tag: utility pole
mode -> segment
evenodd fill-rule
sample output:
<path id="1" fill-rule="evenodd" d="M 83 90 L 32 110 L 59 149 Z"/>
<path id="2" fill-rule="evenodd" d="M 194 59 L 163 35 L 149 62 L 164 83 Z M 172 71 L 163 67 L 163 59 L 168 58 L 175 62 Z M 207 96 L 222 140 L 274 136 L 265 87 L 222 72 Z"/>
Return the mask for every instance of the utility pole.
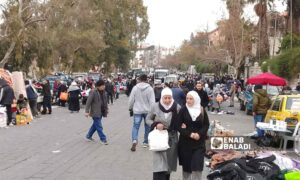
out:
<path id="1" fill-rule="evenodd" d="M 293 0 L 290 0 L 291 2 L 290 17 L 291 15 L 291 50 L 293 47 L 293 11 L 292 13 L 293 7 Z"/>

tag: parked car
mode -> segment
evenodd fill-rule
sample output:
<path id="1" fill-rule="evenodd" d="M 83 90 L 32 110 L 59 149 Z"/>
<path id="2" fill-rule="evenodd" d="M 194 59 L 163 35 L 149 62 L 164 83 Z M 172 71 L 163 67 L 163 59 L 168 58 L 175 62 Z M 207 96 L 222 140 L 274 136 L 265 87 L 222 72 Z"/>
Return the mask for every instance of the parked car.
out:
<path id="1" fill-rule="evenodd" d="M 254 89 L 254 85 L 251 85 L 247 86 L 245 91 L 242 91 L 239 95 L 240 110 L 245 111 L 247 115 L 252 115 L 253 99 Z M 267 89 L 267 93 L 270 98 L 273 99 L 274 99 L 275 96 L 279 95 L 280 89 L 276 86 L 263 86 L 264 89 Z"/>
<path id="2" fill-rule="evenodd" d="M 127 90 L 127 86 L 125 81 L 124 83 L 123 80 L 120 84 L 120 90 L 121 92 L 125 92 Z"/>
<path id="3" fill-rule="evenodd" d="M 240 110 L 245 111 L 247 115 L 251 115 L 252 114 L 253 100 L 253 93 L 252 88 L 247 88 L 246 90 L 241 92 L 239 96 Z"/>
<path id="4" fill-rule="evenodd" d="M 276 96 L 274 101 L 273 102 L 271 108 L 269 109 L 265 118 L 265 122 L 269 122 L 271 119 L 276 120 L 283 121 L 287 122 L 288 128 L 291 129 L 295 128 L 295 126 L 299 121 L 300 123 L 300 94 L 296 95 L 280 95 Z"/>

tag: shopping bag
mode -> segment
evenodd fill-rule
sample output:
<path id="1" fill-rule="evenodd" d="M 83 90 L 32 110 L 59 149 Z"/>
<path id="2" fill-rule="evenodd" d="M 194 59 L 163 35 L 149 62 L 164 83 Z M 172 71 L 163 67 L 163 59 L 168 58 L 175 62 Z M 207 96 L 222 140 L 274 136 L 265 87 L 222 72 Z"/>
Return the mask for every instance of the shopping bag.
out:
<path id="1" fill-rule="evenodd" d="M 150 132 L 148 137 L 149 143 L 149 150 L 154 151 L 164 151 L 170 148 L 169 143 L 168 144 L 169 140 L 168 131 L 166 130 L 159 130 L 155 128 L 154 130 Z"/>
<path id="2" fill-rule="evenodd" d="M 224 100 L 223 99 L 222 95 L 218 94 L 216 98 L 216 101 L 220 103 Z"/>
<path id="3" fill-rule="evenodd" d="M 68 93 L 64 92 L 61 92 L 60 95 L 60 100 L 65 101 L 67 101 L 68 97 Z"/>
<path id="4" fill-rule="evenodd" d="M 7 118 L 6 111 L 6 107 L 0 107 L 0 128 L 8 126 L 7 125 Z"/>

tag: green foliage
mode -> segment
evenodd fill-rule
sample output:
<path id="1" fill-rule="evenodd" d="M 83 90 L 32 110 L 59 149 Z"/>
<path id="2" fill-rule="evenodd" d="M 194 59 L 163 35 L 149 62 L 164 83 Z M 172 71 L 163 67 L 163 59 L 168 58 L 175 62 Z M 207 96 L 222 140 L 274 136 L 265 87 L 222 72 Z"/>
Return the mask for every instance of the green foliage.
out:
<path id="1" fill-rule="evenodd" d="M 199 73 L 209 73 L 213 72 L 214 69 L 212 65 L 208 64 L 199 63 L 201 64 L 197 64 L 196 67 L 196 71 Z"/>
<path id="2" fill-rule="evenodd" d="M 263 66 L 268 66 L 272 72 L 273 73 L 279 76 L 289 79 L 291 79 L 297 76 L 297 75 L 300 71 L 300 47 L 295 48 L 291 49 L 290 49 L 283 52 L 283 53 L 276 57 L 272 59 L 268 60 L 267 65 L 265 65 Z M 267 67 L 264 67 L 264 68 L 265 69 Z"/>
<path id="3" fill-rule="evenodd" d="M 126 69 L 138 43 L 146 38 L 149 30 L 149 25 L 146 8 L 143 4 L 143 0 L 92 0 L 88 1 L 84 0 L 71 1 L 67 0 L 50 0 L 42 2 L 33 0 L 24 1 L 24 3 L 21 20 L 18 15 L 19 3 L 13 0 L 8 0 L 5 6 L 8 9 L 3 10 L 4 21 L 0 24 L 0 31 L 3 32 L 7 30 L 10 36 L 0 40 L 0 58 L 3 58 L 9 47 L 11 42 L 17 42 L 14 50 L 9 59 L 10 63 L 14 64 L 16 70 L 22 70 L 27 72 L 33 58 L 37 57 L 38 67 L 52 71 L 54 66 L 59 66 L 61 71 L 85 71 L 89 69 L 94 65 L 100 65 L 105 62 L 109 71 L 112 66 L 122 69 Z M 19 37 L 18 33 L 23 26 L 25 21 L 29 18 L 44 18 L 46 22 L 35 22 L 27 26 Z M 31 17 L 32 14 L 38 14 L 38 16 Z"/>
<path id="4" fill-rule="evenodd" d="M 288 34 L 284 36 L 281 42 L 281 44 L 280 51 L 284 51 L 283 52 L 290 49 L 292 44 L 293 48 L 300 47 L 300 37 L 294 34 L 290 33 L 288 33 Z M 292 43 L 291 45 L 291 41 L 292 39 Z"/>

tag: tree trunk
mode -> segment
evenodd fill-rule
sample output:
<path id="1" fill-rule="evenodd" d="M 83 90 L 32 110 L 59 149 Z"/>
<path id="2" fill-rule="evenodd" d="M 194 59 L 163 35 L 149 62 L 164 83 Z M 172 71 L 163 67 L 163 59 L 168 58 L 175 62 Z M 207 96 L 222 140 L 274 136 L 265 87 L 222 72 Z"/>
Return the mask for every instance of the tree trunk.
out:
<path id="1" fill-rule="evenodd" d="M 290 0 L 287 1 L 289 17 L 287 19 L 287 27 L 288 31 L 299 36 L 300 36 L 300 2 L 297 0 L 292 0 L 292 5 Z M 292 9 L 292 14 L 291 13 L 291 7 Z M 291 20 L 292 22 L 292 27 L 291 24 Z M 291 19 L 291 14 L 292 16 L 292 18 Z"/>
<path id="2" fill-rule="evenodd" d="M 267 16 L 265 15 L 260 17 L 259 18 L 259 34 L 258 38 L 257 55 L 258 59 L 260 60 L 264 58 L 269 57 L 269 46 L 268 29 L 268 25 Z"/>
<path id="3" fill-rule="evenodd" d="M 3 68 L 4 66 L 8 61 L 11 55 L 11 54 L 13 51 L 15 47 L 16 43 L 17 42 L 13 41 L 10 46 L 6 53 L 5 54 L 4 58 L 2 59 L 0 63 L 0 67 Z"/>

